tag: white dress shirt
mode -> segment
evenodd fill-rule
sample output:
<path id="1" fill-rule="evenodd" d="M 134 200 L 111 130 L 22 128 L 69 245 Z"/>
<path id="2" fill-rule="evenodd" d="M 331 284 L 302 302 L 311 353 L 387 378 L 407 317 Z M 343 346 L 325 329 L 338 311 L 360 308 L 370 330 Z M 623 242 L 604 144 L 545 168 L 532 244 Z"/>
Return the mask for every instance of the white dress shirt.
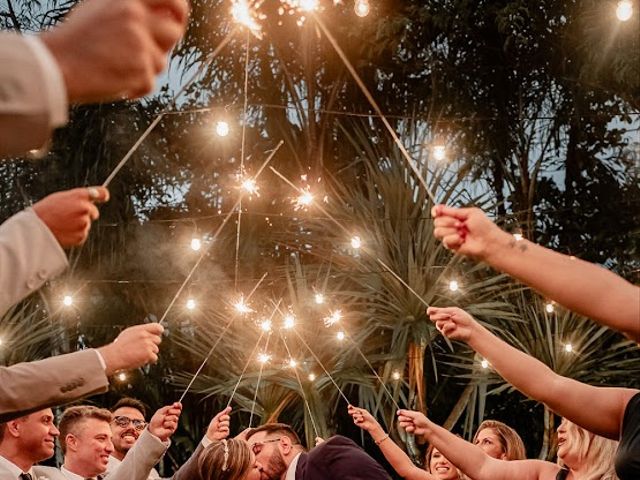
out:
<path id="1" fill-rule="evenodd" d="M 18 480 L 21 474 L 26 473 L 30 474 L 35 480 L 35 475 L 34 475 L 31 467 L 27 472 L 23 472 L 22 469 L 9 460 L 0 455 L 0 468 L 9 471 L 13 475 L 16 480 Z"/>
<path id="2" fill-rule="evenodd" d="M 285 480 L 295 480 L 295 476 L 297 467 L 297 464 L 302 453 L 301 451 L 299 454 L 295 456 L 288 468 L 286 473 Z"/>

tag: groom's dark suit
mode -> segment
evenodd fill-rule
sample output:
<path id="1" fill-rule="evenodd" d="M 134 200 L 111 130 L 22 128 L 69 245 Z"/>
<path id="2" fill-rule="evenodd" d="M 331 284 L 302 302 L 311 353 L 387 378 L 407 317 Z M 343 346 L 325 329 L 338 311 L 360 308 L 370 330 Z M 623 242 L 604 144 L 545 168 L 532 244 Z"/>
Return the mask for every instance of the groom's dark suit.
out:
<path id="1" fill-rule="evenodd" d="M 383 467 L 362 450 L 358 445 L 348 438 L 340 436 L 334 436 L 312 449 L 307 453 L 302 453 L 298 461 L 295 476 L 296 480 L 390 480 L 390 477 Z"/>

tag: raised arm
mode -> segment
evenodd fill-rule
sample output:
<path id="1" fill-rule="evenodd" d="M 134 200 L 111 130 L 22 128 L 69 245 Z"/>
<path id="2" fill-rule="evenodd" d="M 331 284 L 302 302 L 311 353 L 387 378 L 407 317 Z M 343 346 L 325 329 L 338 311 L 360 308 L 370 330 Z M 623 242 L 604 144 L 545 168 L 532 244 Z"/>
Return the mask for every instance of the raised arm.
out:
<path id="1" fill-rule="evenodd" d="M 485 454 L 481 448 L 466 441 L 432 422 L 420 412 L 405 410 L 399 410 L 398 415 L 399 425 L 408 432 L 423 437 L 447 458 L 454 465 L 465 474 L 475 480 L 511 480 L 516 478 L 520 480 L 543 480 L 554 478 L 559 468 L 556 464 L 535 460 L 509 461 L 494 459 Z"/>
<path id="2" fill-rule="evenodd" d="M 353 418 L 356 425 L 368 432 L 387 460 L 393 468 L 402 478 L 410 480 L 435 480 L 435 477 L 423 469 L 417 467 L 403 450 L 393 441 L 376 420 L 366 409 L 357 408 L 350 405 L 348 408 L 349 413 Z"/>
<path id="3" fill-rule="evenodd" d="M 500 271 L 505 272 L 537 290 L 545 296 L 571 310 L 619 331 L 640 343 L 640 288 L 609 271 L 596 265 L 555 252 L 524 239 L 518 240 L 495 225 L 477 208 L 453 208 L 439 205 L 433 208 L 435 236 L 443 241 L 444 246 L 463 255 L 478 258 Z"/>
<path id="4" fill-rule="evenodd" d="M 630 389 L 592 386 L 558 375 L 542 362 L 514 348 L 494 335 L 476 321 L 466 312 L 456 307 L 440 308 L 430 307 L 427 312 L 439 331 L 448 338 L 466 342 L 470 347 L 490 362 L 493 369 L 517 389 L 526 395 L 545 404 L 553 411 L 591 432 L 613 439 L 618 439 L 626 405 L 637 390 Z"/>

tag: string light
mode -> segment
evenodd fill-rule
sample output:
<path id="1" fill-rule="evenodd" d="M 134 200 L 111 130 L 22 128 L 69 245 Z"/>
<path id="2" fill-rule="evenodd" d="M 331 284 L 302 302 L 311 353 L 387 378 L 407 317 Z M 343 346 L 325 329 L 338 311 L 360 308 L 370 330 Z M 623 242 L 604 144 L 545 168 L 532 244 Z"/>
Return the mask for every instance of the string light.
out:
<path id="1" fill-rule="evenodd" d="M 401 379 L 401 375 L 399 371 L 397 371 L 397 370 L 393 372 L 392 375 L 393 380 L 397 381 Z"/>
<path id="2" fill-rule="evenodd" d="M 241 297 L 234 305 L 234 307 L 238 313 L 243 314 L 245 314 L 253 312 L 253 311 L 245 302 L 243 297 Z"/>
<path id="3" fill-rule="evenodd" d="M 370 10 L 369 0 L 356 0 L 354 7 L 354 10 L 357 16 L 361 17 L 365 17 L 369 14 Z"/>
<path id="4" fill-rule="evenodd" d="M 289 314 L 285 316 L 283 323 L 283 328 L 288 329 L 292 329 L 295 325 L 295 318 L 293 315 Z"/>
<path id="5" fill-rule="evenodd" d="M 633 15 L 633 5 L 632 1 L 628 0 L 622 0 L 618 2 L 616 10 L 616 15 L 619 20 L 625 22 L 629 20 Z"/>
<path id="6" fill-rule="evenodd" d="M 127 379 L 127 374 L 125 372 L 121 372 L 117 374 L 117 379 L 122 382 L 126 381 Z"/>
<path id="7" fill-rule="evenodd" d="M 555 310 L 555 306 L 553 302 L 547 302 L 545 305 L 545 311 L 548 313 L 553 313 Z"/>
<path id="8" fill-rule="evenodd" d="M 199 251 L 200 250 L 202 246 L 202 242 L 200 238 L 194 238 L 196 237 L 192 238 L 191 243 L 190 245 L 192 250 L 197 251 Z"/>
<path id="9" fill-rule="evenodd" d="M 187 300 L 186 304 L 186 308 L 190 310 L 194 310 L 196 307 L 196 301 L 193 299 L 191 298 Z"/>
<path id="10" fill-rule="evenodd" d="M 316 380 L 316 375 L 314 373 L 310 373 L 308 376 L 309 381 L 313 382 L 314 381 Z"/>
<path id="11" fill-rule="evenodd" d="M 484 359 L 481 361 L 481 365 L 483 369 L 488 369 L 489 366 L 489 362 L 485 359 Z"/>
<path id="12" fill-rule="evenodd" d="M 449 290 L 453 292 L 454 292 L 458 291 L 460 287 L 458 281 L 456 280 L 451 280 L 449 283 Z"/>
<path id="13" fill-rule="evenodd" d="M 63 298 L 63 304 L 68 307 L 69 305 L 70 307 L 73 303 L 73 297 L 69 295 L 65 295 Z"/>
<path id="14" fill-rule="evenodd" d="M 345 333 L 342 331 L 338 331 L 336 335 L 336 337 L 339 341 L 343 341 L 345 338 Z"/>
<path id="15" fill-rule="evenodd" d="M 337 323 L 341 320 L 342 316 L 342 314 L 341 310 L 336 310 L 332 312 L 331 312 L 329 316 L 324 318 L 323 320 L 326 327 L 329 327 Z"/>
<path id="16" fill-rule="evenodd" d="M 316 293 L 314 297 L 314 299 L 315 303 L 319 305 L 324 304 L 325 300 L 325 296 L 321 293 Z"/>
<path id="17" fill-rule="evenodd" d="M 261 364 L 265 364 L 270 361 L 271 356 L 265 353 L 260 353 L 258 356 L 258 360 Z"/>
<path id="18" fill-rule="evenodd" d="M 436 161 L 444 161 L 446 158 L 446 147 L 443 145 L 435 145 L 432 150 L 433 156 Z"/>
<path id="19" fill-rule="evenodd" d="M 272 329 L 272 323 L 270 320 L 266 319 L 261 322 L 260 327 L 264 332 L 270 332 Z"/>
<path id="20" fill-rule="evenodd" d="M 572 344 L 568 343 L 564 345 L 564 348 L 565 352 L 569 353 L 573 352 L 573 348 Z"/>
<path id="21" fill-rule="evenodd" d="M 360 237 L 358 236 L 353 236 L 351 239 L 351 247 L 354 249 L 360 249 L 362 245 L 362 242 Z"/>
<path id="22" fill-rule="evenodd" d="M 215 126 L 215 130 L 217 135 L 221 137 L 225 137 L 230 133 L 230 129 L 229 124 L 225 121 L 218 121 Z"/>

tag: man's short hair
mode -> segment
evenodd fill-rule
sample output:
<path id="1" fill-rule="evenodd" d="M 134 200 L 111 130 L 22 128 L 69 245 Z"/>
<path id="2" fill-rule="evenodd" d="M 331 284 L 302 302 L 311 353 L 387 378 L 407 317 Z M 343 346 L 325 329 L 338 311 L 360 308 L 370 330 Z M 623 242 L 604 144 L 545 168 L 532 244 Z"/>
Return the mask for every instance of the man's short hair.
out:
<path id="1" fill-rule="evenodd" d="M 141 412 L 142 416 L 146 419 L 147 411 L 145 404 L 141 401 L 137 399 L 130 397 L 123 397 L 109 410 L 113 413 L 120 408 L 126 407 L 135 409 Z"/>
<path id="2" fill-rule="evenodd" d="M 6 423 L 0 423 L 0 444 L 2 441 L 3 440 L 7 425 Z"/>
<path id="3" fill-rule="evenodd" d="M 60 444 L 63 454 L 66 453 L 66 437 L 69 433 L 77 435 L 78 426 L 85 420 L 91 418 L 104 421 L 110 423 L 112 419 L 112 414 L 108 410 L 92 406 L 82 405 L 67 408 L 63 413 L 58 426 L 60 433 Z"/>
<path id="4" fill-rule="evenodd" d="M 299 437 L 292 427 L 286 424 L 282 423 L 268 423 L 253 429 L 250 429 L 246 436 L 247 440 L 248 440 L 254 435 L 260 432 L 265 432 L 270 435 L 275 434 L 288 437 L 294 445 L 302 445 Z"/>

